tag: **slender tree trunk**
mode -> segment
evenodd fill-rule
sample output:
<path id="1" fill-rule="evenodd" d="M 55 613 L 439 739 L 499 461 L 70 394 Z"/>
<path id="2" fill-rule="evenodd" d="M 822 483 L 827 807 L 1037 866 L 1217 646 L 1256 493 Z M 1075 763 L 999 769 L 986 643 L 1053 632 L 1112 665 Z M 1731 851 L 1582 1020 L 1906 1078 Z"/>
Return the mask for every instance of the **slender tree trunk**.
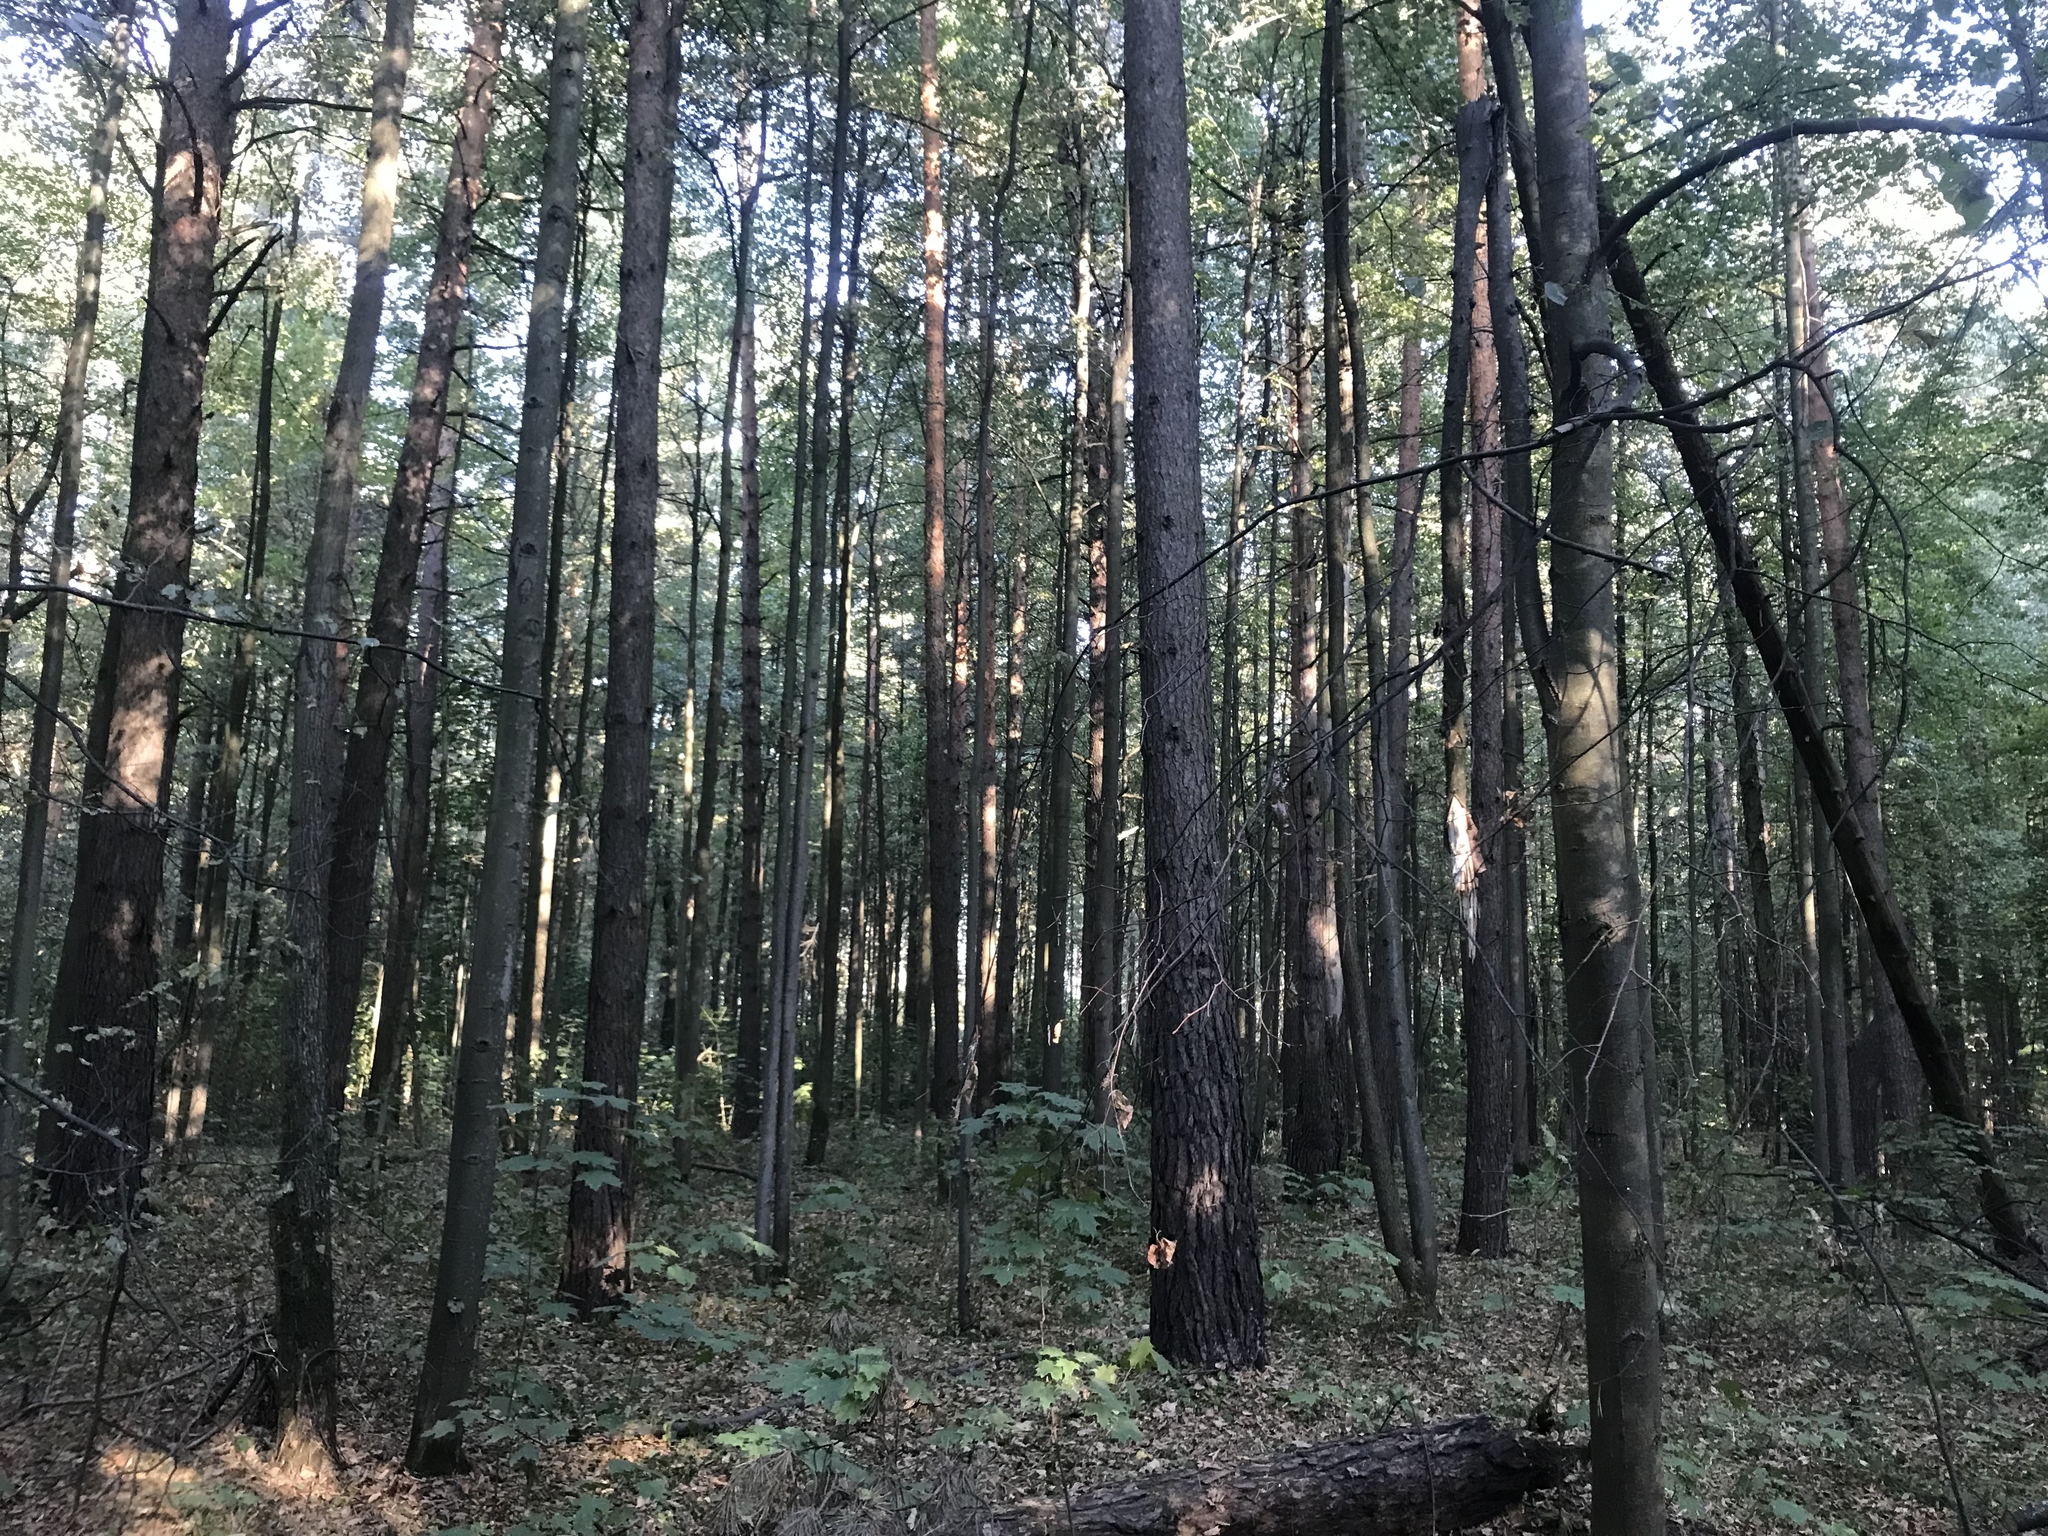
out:
<path id="1" fill-rule="evenodd" d="M 958 766 L 950 732 L 951 701 L 945 551 L 946 253 L 938 67 L 938 0 L 927 0 L 919 12 L 923 193 L 924 332 L 925 354 L 924 445 L 925 807 L 928 921 L 924 924 L 933 1033 L 928 1105 L 935 1116 L 949 1113 L 960 1086 L 959 1021 L 960 816 Z"/>
<path id="2" fill-rule="evenodd" d="M 1349 1080 L 1343 1037 L 1343 983 L 1337 922 L 1335 871 L 1329 849 L 1326 723 L 1322 716 L 1319 678 L 1322 636 L 1318 579 L 1322 571 L 1321 508 L 1313 498 L 1311 372 L 1301 264 L 1305 256 L 1305 230 L 1297 223 L 1288 309 L 1292 392 L 1291 445 L 1293 451 L 1289 627 L 1292 691 L 1291 749 L 1286 767 L 1291 843 L 1288 918 L 1292 1003 L 1289 1020 L 1283 1146 L 1288 1165 L 1311 1182 L 1342 1170 L 1348 1143 L 1344 1096 Z M 1325 351 L 1334 369 L 1337 353 Z M 1325 306 L 1334 314 L 1334 295 Z M 1334 415 L 1334 396 L 1326 404 Z"/>
<path id="3" fill-rule="evenodd" d="M 1365 958 L 1359 942 L 1357 849 L 1362 840 L 1352 792 L 1349 565 L 1354 505 L 1368 506 L 1366 493 L 1354 490 L 1325 498 L 1323 513 L 1325 746 L 1322 753 L 1331 815 L 1329 855 L 1334 877 L 1332 917 L 1341 961 L 1344 1023 L 1361 1144 L 1371 1179 L 1382 1236 L 1405 1292 L 1417 1290 L 1411 1245 L 1395 1185 L 1393 1145 L 1373 1049 Z M 1353 181 L 1350 73 L 1341 0 L 1326 0 L 1322 81 L 1323 125 L 1320 161 L 1324 247 L 1325 479 L 1333 490 L 1363 478 L 1369 439 L 1365 428 L 1363 354 L 1357 333 L 1360 322 L 1352 286 L 1350 230 Z M 1368 560 L 1368 693 L 1384 668 L 1384 650 L 1371 610 L 1381 584 L 1375 531 L 1365 526 L 1360 548 Z"/>
<path id="4" fill-rule="evenodd" d="M 636 1097 L 650 937 L 647 901 L 653 723 L 656 526 L 661 496 L 660 353 L 669 252 L 673 172 L 672 142 L 680 69 L 678 29 L 668 0 L 637 0 L 628 35 L 626 129 L 620 245 L 620 313 L 613 368 L 616 456 L 599 856 L 581 1077 L 587 1090 L 578 1107 L 574 1144 L 579 1171 L 569 1190 L 567 1255 L 561 1289 L 584 1313 L 621 1302 L 632 1287 L 629 1253 L 635 1176 L 628 1137 Z"/>
<path id="5" fill-rule="evenodd" d="M 711 634 L 703 765 L 698 794 L 696 827 L 689 886 L 685 900 L 687 966 L 675 1046 L 678 1114 L 688 1114 L 694 1103 L 688 1088 L 702 1043 L 706 973 L 720 930 L 710 919 L 708 898 L 726 717 L 726 650 L 733 551 L 738 541 L 734 520 L 734 467 L 731 443 L 738 392 L 743 322 L 751 313 L 753 235 L 758 189 L 749 152 L 751 96 L 750 83 L 742 87 L 736 136 L 740 143 L 739 168 L 745 177 L 738 189 L 738 216 L 734 254 L 735 310 L 720 431 L 719 558 Z"/>
<path id="6" fill-rule="evenodd" d="M 1843 712 L 1843 756 L 1849 794 L 1881 881 L 1890 882 L 1871 685 L 1863 635 L 1861 589 L 1835 442 L 1836 425 L 1831 380 L 1833 371 L 1825 338 L 1824 308 L 1810 230 L 1801 225 L 1798 233 L 1808 308 L 1808 349 L 1793 383 L 1805 410 L 1804 430 L 1819 524 L 1819 538 L 1833 630 L 1837 685 Z M 1887 984 L 1879 984 L 1875 964 L 1866 948 L 1859 970 L 1867 989 L 1870 1024 L 1863 1047 L 1875 1067 L 1881 1096 L 1874 1108 L 1881 1123 L 1918 1124 L 1920 1082 L 1896 999 Z M 1858 1156 L 1857 1172 L 1866 1177 L 1875 1173 L 1875 1159 Z"/>
<path id="7" fill-rule="evenodd" d="M 816 716 L 823 667 L 827 502 L 832 351 L 839 325 L 842 239 L 851 130 L 853 44 L 851 15 L 842 2 L 837 27 L 837 74 L 828 231 L 827 278 L 819 328 L 819 358 L 811 414 L 809 504 L 810 560 L 805 601 L 801 683 L 796 705 L 795 759 L 784 810 L 777 886 L 776 930 L 771 941 L 772 973 L 755 1220 L 756 1240 L 773 1247 L 784 1270 L 792 1256 L 791 1205 L 794 1152 L 795 1059 L 801 991 L 801 945 L 810 874 L 810 828 L 817 749 Z M 786 677 L 795 675 L 794 655 L 786 659 Z"/>
<path id="8" fill-rule="evenodd" d="M 1579 1177 L 1596 1536 L 1658 1536 L 1664 1526 L 1661 1450 L 1661 1351 L 1656 1231 L 1649 1203 L 1652 1153 L 1643 1116 L 1643 1030 L 1636 977 L 1641 902 L 1630 831 L 1626 757 L 1618 681 L 1611 551 L 1614 513 L 1613 432 L 1595 429 L 1568 434 L 1551 452 L 1553 634 L 1538 660 L 1557 703 L 1547 718 L 1559 922 L 1571 1044 L 1563 1067 L 1579 1098 Z M 1551 334 L 1576 371 L 1554 377 L 1553 420 L 1570 421 L 1607 402 L 1614 382 L 1605 274 L 1588 266 L 1600 237 L 1582 21 L 1578 0 L 1536 0 L 1529 29 L 1543 241 L 1548 270 L 1567 298 L 1546 308 Z"/>
<path id="9" fill-rule="evenodd" d="M 755 1135 L 761 1124 L 763 1019 L 766 1003 L 762 950 L 764 945 L 766 780 L 763 702 L 761 508 L 754 301 L 750 286 L 742 286 L 738 301 L 740 309 L 739 365 L 741 450 L 740 499 L 741 525 L 740 627 L 741 747 L 740 884 L 736 920 L 735 981 L 737 1028 L 732 1134 L 741 1140 Z M 738 173 L 743 220 L 749 216 L 757 191 L 760 160 L 765 157 L 766 115 L 764 110 L 760 146 L 741 137 Z"/>
<path id="10" fill-rule="evenodd" d="M 1076 716 L 1082 698 L 1076 637 L 1087 608 L 1080 568 L 1087 548 L 1089 391 L 1095 289 L 1092 246 L 1093 194 L 1088 145 L 1077 125 L 1067 135 L 1076 170 L 1071 205 L 1073 237 L 1073 395 L 1068 452 L 1067 517 L 1062 534 L 1059 589 L 1054 612 L 1052 699 L 1044 754 L 1047 782 L 1035 927 L 1035 974 L 1038 994 L 1033 1014 L 1040 1040 L 1040 1086 L 1051 1093 L 1064 1091 L 1071 999 L 1068 989 Z"/>
<path id="11" fill-rule="evenodd" d="M 453 509 L 459 452 L 455 435 L 443 429 L 446 471 L 437 478 L 422 554 L 414 657 L 406 667 L 406 761 L 392 865 L 393 869 L 377 1035 L 364 1105 L 373 1119 L 366 1129 L 380 1146 L 387 1139 L 397 1114 L 398 1083 L 403 1061 L 417 1038 L 418 943 L 433 879 L 430 846 L 436 714 L 448 612 L 447 537 Z M 411 1091 L 416 1104 L 421 1090 L 416 1080 Z"/>
<path id="12" fill-rule="evenodd" d="M 496 76 L 496 55 L 486 61 L 474 47 L 465 72 L 455 143 L 445 189 L 406 427 L 387 513 L 367 628 L 373 644 L 359 673 L 353 715 L 340 768 L 339 800 L 332 819 L 326 986 L 330 1109 L 339 1113 L 368 943 L 391 741 L 398 723 L 400 681 L 420 562 L 420 550 L 455 366 Z M 546 288 L 548 267 L 542 266 L 540 288 Z"/>
<path id="13" fill-rule="evenodd" d="M 1179 0 L 1129 0 L 1125 14 L 1126 137 L 1129 153 L 1131 318 L 1139 392 L 1133 460 L 1137 508 L 1147 922 L 1143 1022 L 1152 1069 L 1151 1337 L 1165 1357 L 1186 1364 L 1257 1366 L 1265 1357 L 1257 1221 L 1244 1125 L 1242 1059 L 1231 1029 L 1221 887 L 1225 861 L 1218 803 L 1208 621 L 1201 562 L 1206 539 L 1200 513 L 1199 347 L 1190 224 L 1187 103 Z"/>
<path id="14" fill-rule="evenodd" d="M 1083 965 L 1081 999 L 1087 1097 L 1092 1121 L 1106 1125 L 1112 1120 L 1121 1008 L 1117 961 L 1122 895 L 1118 876 L 1125 727 L 1122 651 L 1124 638 L 1124 532 L 1126 405 L 1133 341 L 1129 292 L 1126 284 L 1116 347 L 1102 394 L 1102 451 L 1095 461 L 1101 522 L 1091 559 L 1091 735 L 1088 790 L 1088 850 L 1083 918 Z"/>
<path id="15" fill-rule="evenodd" d="M 1413 867 L 1407 853 L 1412 815 L 1407 776 L 1414 599 L 1414 560 L 1422 497 L 1421 458 L 1421 362 L 1419 341 L 1411 335 L 1403 340 L 1398 427 L 1398 485 L 1387 595 L 1387 671 L 1373 732 L 1374 834 L 1376 856 L 1375 981 L 1391 1044 L 1394 1098 L 1418 1291 L 1426 1306 L 1434 1305 L 1438 1256 L 1438 1213 L 1423 1126 L 1415 1044 L 1406 914 Z"/>
<path id="16" fill-rule="evenodd" d="M 85 220 L 78 253 L 72 328 L 66 354 L 57 421 L 58 493 L 53 509 L 47 582 L 53 590 L 71 582 L 76 518 L 82 474 L 87 372 L 95 342 L 101 287 L 108 184 L 125 108 L 134 0 L 121 0 L 107 26 L 107 89 L 90 152 Z M 27 1023 L 34 1011 L 57 723 L 62 701 L 69 607 L 64 591 L 52 590 L 45 595 L 43 644 L 30 743 L 23 812 L 21 852 L 9 955 L 7 1023 L 0 1030 L 0 1065 L 13 1080 L 27 1077 Z M 22 1181 L 18 1158 L 22 1110 L 13 1087 L 0 1087 L 0 1250 L 11 1258 L 17 1250 L 22 1206 Z M 266 358 L 275 360 L 275 319 L 265 325 Z M 59 1062 L 46 1057 L 43 1072 L 54 1083 Z"/>
<path id="17" fill-rule="evenodd" d="M 387 4 L 382 56 L 375 78 L 355 277 L 338 375 L 328 404 L 321 470 L 307 549 L 297 652 L 286 908 L 286 986 L 280 1025 L 281 1116 L 278 1186 L 270 1221 L 277 1296 L 273 1382 L 278 1408 L 277 1463 L 286 1476 L 302 1477 L 326 1470 L 334 1460 L 337 1401 L 330 1181 L 354 1023 L 352 996 L 343 1022 L 329 1014 L 332 921 L 330 871 L 346 741 L 342 721 L 351 604 L 346 582 L 348 542 L 356 504 L 365 408 L 375 360 L 394 221 L 400 154 L 399 124 L 411 56 L 412 10 L 408 0 Z M 481 169 L 482 134 L 466 132 L 477 115 L 466 100 L 458 126 L 450 199 L 472 207 Z M 455 316 L 445 326 L 452 349 Z"/>
<path id="18" fill-rule="evenodd" d="M 547 501 L 514 496 L 493 762 L 482 858 L 468 951 L 470 983 L 464 994 L 457 1036 L 448 1187 L 435 1285 L 405 1464 L 416 1475 L 446 1475 L 462 1465 L 461 1426 L 454 1406 L 467 1397 L 475 1358 L 497 1157 L 505 1028 L 514 1005 L 533 763 L 540 723 L 536 707 L 545 604 Z M 502 14 L 495 0 L 485 0 L 472 24 L 471 69 L 495 71 L 502 34 Z M 529 327 L 529 360 L 536 350 L 535 330 L 547 331 L 547 321 Z M 559 332 L 550 351 L 540 336 L 542 359 L 559 355 Z M 532 391 L 528 394 L 552 403 L 556 390 Z M 552 442 L 552 430 L 542 440 L 543 453 Z M 388 537 L 383 559 L 393 554 Z"/>
<path id="19" fill-rule="evenodd" d="M 1024 731 L 1027 566 L 1022 549 L 1023 529 L 1020 516 L 1013 517 L 1012 548 L 1008 585 L 1009 605 L 1001 841 L 999 880 L 1001 894 L 997 928 L 993 1009 L 979 1075 L 985 1099 L 1016 1076 L 1014 1012 L 1020 951 L 1021 868 L 1024 828 L 1023 741 Z"/>
<path id="20" fill-rule="evenodd" d="M 827 726 L 825 820 L 822 832 L 824 887 L 816 951 L 818 1006 L 817 1055 L 812 1067 L 812 1097 L 806 1163 L 822 1165 L 828 1149 L 836 1078 L 836 1050 L 841 996 L 839 958 L 844 885 L 845 820 L 845 705 L 851 620 L 854 535 L 852 496 L 854 395 L 857 378 L 860 259 L 867 206 L 865 183 L 866 142 L 863 129 L 855 178 L 851 232 L 847 245 L 847 299 L 841 316 L 842 336 L 836 456 L 832 496 L 838 544 L 832 660 L 827 687 L 826 714 Z M 861 914 L 857 908 L 853 928 L 854 959 L 849 970 L 846 1000 L 850 1016 L 859 1009 Z"/>
<path id="21" fill-rule="evenodd" d="M 85 801 L 94 813 L 81 817 L 74 887 L 50 1018 L 47 1063 L 63 1063 L 49 1087 L 70 1105 L 76 1122 L 43 1116 L 36 1157 L 60 1219 L 75 1223 L 95 1212 L 125 1211 L 140 1185 L 153 1102 L 158 1003 L 157 914 L 163 879 L 164 769 L 171 750 L 183 673 L 184 607 L 192 560 L 198 452 L 220 220 L 242 74 L 227 65 L 237 22 L 224 5 L 180 0 L 166 64 L 142 351 L 136 381 L 128 516 L 96 685 L 89 728 Z M 76 1121 L 102 1128 L 106 1136 L 79 1132 Z"/>

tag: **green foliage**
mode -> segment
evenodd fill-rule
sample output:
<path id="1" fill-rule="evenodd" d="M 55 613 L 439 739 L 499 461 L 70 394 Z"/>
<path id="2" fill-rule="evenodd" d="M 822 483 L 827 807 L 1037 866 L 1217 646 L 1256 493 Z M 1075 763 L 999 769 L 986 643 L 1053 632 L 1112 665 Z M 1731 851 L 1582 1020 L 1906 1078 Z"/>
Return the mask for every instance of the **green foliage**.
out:
<path id="1" fill-rule="evenodd" d="M 1133 1441 L 1142 1433 L 1131 1415 L 1127 1401 L 1116 1390 L 1118 1367 L 1087 1351 L 1070 1353 L 1056 1347 L 1040 1346 L 1031 1378 L 1021 1388 L 1017 1398 L 1024 1409 L 1054 1421 L 1062 1412 L 1081 1415 L 1094 1423 L 1114 1440 Z"/>

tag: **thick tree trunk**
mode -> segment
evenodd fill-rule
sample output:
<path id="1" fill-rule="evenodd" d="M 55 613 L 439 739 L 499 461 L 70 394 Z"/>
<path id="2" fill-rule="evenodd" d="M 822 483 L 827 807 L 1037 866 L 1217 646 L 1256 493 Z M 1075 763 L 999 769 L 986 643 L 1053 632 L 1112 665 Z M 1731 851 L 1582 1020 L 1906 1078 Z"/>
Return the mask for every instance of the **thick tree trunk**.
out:
<path id="1" fill-rule="evenodd" d="M 1457 1531 L 1492 1520 L 1516 1507 L 1527 1493 L 1559 1485 L 1564 1475 L 1564 1453 L 1552 1442 L 1509 1432 L 1484 1419 L 1470 1418 L 1282 1452 L 1221 1471 L 1169 1470 L 1119 1485 L 1032 1500 L 978 1515 L 972 1527 L 978 1536 L 1168 1536 L 1193 1531 L 1250 1536 L 1289 1536 L 1310 1531 L 1337 1536 L 1409 1536 L 1413 1533 Z"/>
<path id="2" fill-rule="evenodd" d="M 1138 389 L 1133 464 L 1137 509 L 1145 876 L 1148 892 L 1143 1025 L 1152 1072 L 1151 1338 L 1164 1356 L 1185 1364 L 1256 1366 L 1266 1358 L 1257 1220 L 1244 1124 L 1242 1058 L 1231 1028 L 1221 886 L 1225 861 L 1218 803 L 1200 479 L 1199 344 L 1190 224 L 1187 97 L 1179 0 L 1130 0 L 1126 7 L 1126 139 L 1129 157 L 1131 318 Z"/>
<path id="3" fill-rule="evenodd" d="M 1559 923 L 1571 1044 L 1563 1067 L 1579 1098 L 1578 1176 L 1585 1285 L 1595 1536 L 1657 1536 L 1662 1530 L 1660 1287 L 1642 1078 L 1644 1049 L 1637 961 L 1641 904 L 1631 834 L 1613 592 L 1614 448 L 1612 431 L 1595 428 L 1569 434 L 1553 449 L 1551 465 L 1551 584 L 1556 627 L 1537 661 L 1557 701 L 1547 715 Z M 1605 273 L 1589 267 L 1600 238 L 1582 19 L 1578 0 L 1536 0 L 1529 31 L 1544 250 L 1550 275 L 1567 297 L 1546 307 L 1551 335 L 1570 370 L 1554 377 L 1553 420 L 1570 421 L 1609 403 L 1614 381 Z"/>
<path id="4" fill-rule="evenodd" d="M 461 1428 L 454 1406 L 467 1397 L 476 1353 L 497 1157 L 505 1024 L 513 1008 L 528 841 L 528 816 L 539 721 L 535 706 L 545 605 L 547 506 L 514 498 L 491 782 L 482 859 L 468 945 L 469 977 L 452 1054 L 455 1065 L 448 1187 L 432 1305 L 405 1464 L 416 1475 L 446 1475 L 462 1465 Z M 473 23 L 471 69 L 496 69 L 503 15 L 496 0 L 485 0 Z"/>
<path id="5" fill-rule="evenodd" d="M 73 318 L 59 397 L 57 499 L 53 506 L 47 583 L 56 590 L 71 582 L 76 518 L 82 473 L 87 372 L 95 342 L 100 300 L 108 184 L 125 108 L 134 0 L 121 0 L 107 26 L 105 96 L 90 155 L 85 222 L 78 253 Z M 0 1067 L 13 1079 L 27 1078 L 27 1026 L 34 1010 L 57 726 L 61 706 L 70 609 L 65 592 L 52 590 L 45 595 L 43 643 L 30 742 L 21 834 L 21 852 L 10 940 L 7 1021 L 0 1029 Z M 23 1108 L 13 1087 L 0 1087 L 0 1252 L 13 1256 L 20 1233 L 22 1181 L 18 1158 Z M 266 358 L 275 364 L 275 317 L 265 324 Z M 54 1084 L 56 1063 L 46 1058 L 43 1072 Z M 246 677 L 241 696 L 246 707 Z"/>
<path id="6" fill-rule="evenodd" d="M 668 0 L 637 0 L 628 35 L 618 327 L 613 367 L 616 456 L 598 862 L 581 1078 L 587 1094 L 579 1101 L 574 1142 L 579 1169 L 569 1188 L 567 1252 L 561 1290 L 584 1314 L 620 1303 L 632 1288 L 630 1243 L 635 1174 L 628 1137 L 636 1099 L 650 937 L 647 901 L 653 723 L 656 527 L 661 498 L 660 355 L 670 241 L 674 123 L 680 68 L 677 27 Z"/>
<path id="7" fill-rule="evenodd" d="M 330 1180 L 354 1026 L 354 998 L 340 1020 L 329 1013 L 330 967 L 334 961 L 330 874 L 345 747 L 342 719 L 351 602 L 347 588 L 347 550 L 356 504 L 365 408 L 375 360 L 394 221 L 400 154 L 400 118 L 413 45 L 410 0 L 387 4 L 382 56 L 375 78 L 355 277 L 338 374 L 329 400 L 320 474 L 306 556 L 297 652 L 286 908 L 286 986 L 280 1023 L 280 1148 L 270 1226 L 277 1293 L 273 1382 L 278 1412 L 277 1462 L 287 1477 L 325 1471 L 333 1458 L 337 1412 Z M 473 113 L 460 115 L 450 198 L 470 207 L 481 175 L 482 135 L 467 133 Z M 445 326 L 452 349 L 453 316 Z"/>
<path id="8" fill-rule="evenodd" d="M 229 70 L 228 51 L 239 24 L 224 5 L 180 0 L 166 66 L 142 351 L 136 381 L 128 516 L 89 723 L 85 801 L 96 813 L 81 817 L 73 892 L 50 1019 L 48 1063 L 63 1062 L 49 1085 L 79 1119 L 111 1133 L 111 1140 L 45 1113 L 38 1137 L 37 1162 L 62 1221 L 126 1210 L 140 1183 L 153 1102 L 158 1006 L 157 918 L 168 807 L 163 797 L 183 675 L 184 608 L 192 560 L 199 440 L 214 294 L 214 262 L 242 73 Z"/>

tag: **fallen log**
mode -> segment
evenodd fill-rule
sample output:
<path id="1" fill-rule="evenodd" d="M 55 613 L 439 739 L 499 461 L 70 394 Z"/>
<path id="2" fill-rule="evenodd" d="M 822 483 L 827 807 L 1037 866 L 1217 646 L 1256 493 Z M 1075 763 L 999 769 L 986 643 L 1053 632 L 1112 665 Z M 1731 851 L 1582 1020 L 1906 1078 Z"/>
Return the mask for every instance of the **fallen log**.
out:
<path id="1" fill-rule="evenodd" d="M 1560 1480 L 1568 1452 L 1555 1442 L 1505 1429 L 1488 1419 L 1473 1417 L 1281 1452 L 1225 1469 L 1172 1469 L 1120 1485 L 1029 1500 L 948 1522 L 948 1531 L 969 1536 L 1237 1536 L 1410 1536 L 1464 1529 L 1506 1513 L 1530 1491 L 1555 1486 Z"/>

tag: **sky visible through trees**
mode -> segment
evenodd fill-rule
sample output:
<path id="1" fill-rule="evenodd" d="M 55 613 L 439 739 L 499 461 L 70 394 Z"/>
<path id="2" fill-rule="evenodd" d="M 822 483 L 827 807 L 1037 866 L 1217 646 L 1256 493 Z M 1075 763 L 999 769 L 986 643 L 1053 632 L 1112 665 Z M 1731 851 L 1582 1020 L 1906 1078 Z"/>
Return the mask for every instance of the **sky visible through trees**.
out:
<path id="1" fill-rule="evenodd" d="M 1388 0 L 924 0 L 0 1 L 0 881 L 10 913 L 0 1048 L 1 1527 L 90 1531 L 1311 1531 L 1874 1532 L 2048 1528 L 2048 670 L 2043 477 L 2048 24 L 2030 0 Z"/>

